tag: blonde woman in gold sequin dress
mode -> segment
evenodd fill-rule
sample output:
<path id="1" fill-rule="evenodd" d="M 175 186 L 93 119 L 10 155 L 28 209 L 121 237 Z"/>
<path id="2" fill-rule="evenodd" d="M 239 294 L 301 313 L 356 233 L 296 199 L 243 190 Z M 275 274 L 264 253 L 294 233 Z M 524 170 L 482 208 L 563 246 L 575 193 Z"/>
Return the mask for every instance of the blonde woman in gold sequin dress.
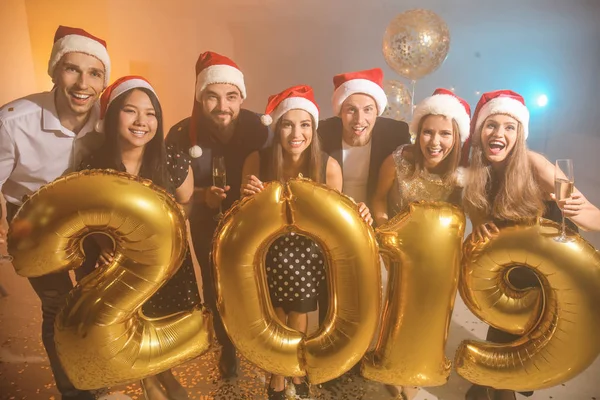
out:
<path id="1" fill-rule="evenodd" d="M 415 144 L 401 146 L 385 160 L 379 172 L 379 180 L 372 204 L 374 219 L 377 225 L 383 224 L 395 215 L 405 210 L 410 203 L 421 201 L 444 201 L 455 203 L 460 202 L 460 175 L 458 167 L 461 157 L 460 153 L 461 145 L 469 137 L 470 117 L 470 107 L 465 101 L 447 89 L 437 89 L 434 94 L 417 105 L 411 125 L 411 133 L 416 134 Z"/>
<path id="2" fill-rule="evenodd" d="M 415 144 L 399 146 L 384 162 L 379 172 L 379 181 L 372 203 L 372 211 L 376 225 L 382 225 L 395 215 L 405 210 L 411 202 L 423 201 L 444 201 L 458 204 L 460 200 L 461 191 L 459 180 L 458 166 L 460 161 L 461 144 L 468 138 L 470 126 L 470 107 L 466 102 L 445 89 L 437 89 L 434 94 L 417 105 L 411 125 L 411 132 L 416 134 Z M 418 393 L 418 388 L 388 386 L 389 391 L 403 399 L 411 399 Z"/>

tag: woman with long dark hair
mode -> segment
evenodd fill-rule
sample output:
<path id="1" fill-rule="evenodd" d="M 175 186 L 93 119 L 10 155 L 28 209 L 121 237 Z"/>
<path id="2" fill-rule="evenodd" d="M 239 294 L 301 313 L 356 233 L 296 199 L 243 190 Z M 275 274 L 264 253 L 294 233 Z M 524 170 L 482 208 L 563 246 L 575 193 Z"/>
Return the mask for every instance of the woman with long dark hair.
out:
<path id="1" fill-rule="evenodd" d="M 166 147 L 164 142 L 162 110 L 154 89 L 144 78 L 136 76 L 125 76 L 106 89 L 101 98 L 101 121 L 97 129 L 105 132 L 105 141 L 102 147 L 83 161 L 81 169 L 113 169 L 151 180 L 154 184 L 163 188 L 173 195 L 179 204 L 185 207 L 190 204 L 193 193 L 193 175 L 190 164 L 190 160 L 184 152 L 177 152 L 171 147 Z M 147 317 L 157 318 L 192 309 L 201 303 L 193 266 L 189 252 L 186 258 L 174 276 L 157 291 L 144 305 L 142 311 Z M 150 400 L 187 399 L 187 393 L 169 370 L 145 379 L 141 383 L 146 396 Z M 106 236 L 99 235 L 95 238 L 99 246 L 99 263 L 107 263 L 112 261 L 113 251 L 112 245 Z"/>
<path id="2" fill-rule="evenodd" d="M 271 125 L 274 129 L 274 137 L 272 146 L 262 151 L 250 154 L 245 161 L 242 175 L 244 180 L 242 184 L 241 191 L 244 196 L 250 196 L 260 192 L 263 188 L 263 182 L 270 181 L 284 182 L 301 174 L 317 183 L 324 183 L 334 189 L 342 190 L 342 174 L 339 164 L 320 150 L 317 128 L 319 113 L 311 87 L 302 85 L 292 87 L 275 96 L 269 98 L 265 115 L 261 119 L 265 125 Z M 319 285 L 325 278 L 324 256 L 318 245 L 308 237 L 293 232 L 280 237 L 271 245 L 265 260 L 270 296 L 278 318 L 290 327 L 301 332 L 307 332 L 308 318 L 307 313 L 317 309 Z M 272 374 L 267 395 L 270 400 L 285 400 L 285 377 Z M 301 378 L 295 377 L 291 380 L 299 398 L 309 398 L 309 389 L 307 382 Z"/>

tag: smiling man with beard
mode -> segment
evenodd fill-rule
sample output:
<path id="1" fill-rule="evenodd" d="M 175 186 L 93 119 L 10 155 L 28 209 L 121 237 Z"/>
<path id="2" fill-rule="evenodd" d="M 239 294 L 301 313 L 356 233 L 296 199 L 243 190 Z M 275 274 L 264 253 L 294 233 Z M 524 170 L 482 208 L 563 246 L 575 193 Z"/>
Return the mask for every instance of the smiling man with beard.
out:
<path id="1" fill-rule="evenodd" d="M 48 71 L 55 86 L 52 91 L 34 94 L 14 101 L 0 108 L 0 186 L 7 203 L 7 219 L 9 223 L 24 200 L 24 196 L 29 196 L 41 187 L 77 167 L 83 158 L 101 145 L 103 136 L 93 131 L 99 116 L 98 98 L 109 81 L 110 63 L 105 42 L 81 29 L 61 26 L 56 30 Z M 48 356 L 57 387 L 64 399 L 94 399 L 92 392 L 77 390 L 69 380 L 59 362 L 54 343 L 54 321 L 56 316 L 73 286 L 67 271 L 28 279 L 42 303 L 42 340 Z"/>
<path id="2" fill-rule="evenodd" d="M 172 127 L 167 137 L 167 143 L 189 152 L 193 159 L 192 164 L 195 188 L 193 206 L 190 217 L 190 229 L 195 253 L 199 263 L 202 275 L 204 301 L 213 313 L 215 333 L 222 348 L 219 365 L 222 378 L 230 378 L 237 375 L 237 364 L 236 351 L 225 330 L 216 306 L 216 295 L 210 255 L 213 237 L 218 221 L 217 215 L 220 211 L 225 212 L 240 196 L 243 162 L 249 154 L 266 147 L 270 131 L 261 123 L 259 114 L 240 108 L 246 96 L 244 77 L 240 69 L 231 59 L 213 52 L 205 52 L 199 56 L 196 66 L 196 88 L 192 115 Z M 215 156 L 224 159 L 226 183 L 224 187 L 216 186 L 213 181 L 212 163 Z"/>

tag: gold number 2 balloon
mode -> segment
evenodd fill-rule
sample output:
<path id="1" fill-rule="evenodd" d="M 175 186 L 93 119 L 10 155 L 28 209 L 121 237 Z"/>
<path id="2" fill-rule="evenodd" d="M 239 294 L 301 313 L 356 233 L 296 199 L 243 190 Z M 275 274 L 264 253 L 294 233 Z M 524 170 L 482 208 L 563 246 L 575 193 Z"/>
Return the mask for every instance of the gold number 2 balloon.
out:
<path id="1" fill-rule="evenodd" d="M 459 277 L 462 239 L 464 235 L 465 215 L 460 209 L 447 203 L 435 203 L 421 202 L 411 204 L 408 211 L 395 217 L 376 231 L 381 250 L 391 262 L 388 278 L 388 293 L 378 343 L 373 353 L 368 355 L 363 362 L 362 373 L 366 378 L 387 384 L 421 386 L 436 386 L 446 384 L 452 365 L 446 358 L 444 353 Z"/>
<path id="2" fill-rule="evenodd" d="M 85 278 L 72 291 L 65 306 L 57 317 L 55 328 L 56 348 L 63 367 L 74 385 L 80 389 L 94 389 L 133 381 L 165 370 L 199 355 L 208 349 L 212 335 L 212 316 L 203 309 L 195 309 L 158 319 L 148 319 L 141 312 L 142 305 L 177 271 L 186 253 L 185 218 L 179 206 L 168 193 L 146 181 L 113 171 L 90 170 L 67 175 L 43 187 L 24 203 L 12 222 L 9 237 L 9 251 L 14 257 L 15 270 L 22 276 L 35 277 L 79 267 L 83 261 L 82 240 L 91 233 L 101 232 L 111 237 L 116 245 L 114 261 Z"/>
<path id="3" fill-rule="evenodd" d="M 571 243 L 560 243 L 553 240 L 559 230 L 558 224 L 544 220 L 540 223 L 530 226 L 516 226 L 503 228 L 498 236 L 486 242 L 475 244 L 466 241 L 460 292 L 468 308 L 485 322 L 502 330 L 524 336 L 511 343 L 497 344 L 469 340 L 462 343 L 456 354 L 457 372 L 466 379 L 477 384 L 503 389 L 523 391 L 540 389 L 557 385 L 572 378 L 587 368 L 600 353 L 600 341 L 597 336 L 600 331 L 600 254 L 579 235 L 573 235 Z M 537 276 L 540 288 L 526 289 L 513 286 L 511 277 L 517 267 L 527 268 Z"/>
<path id="4" fill-rule="evenodd" d="M 354 366 L 366 352 L 376 329 L 380 306 L 381 281 L 377 245 L 373 231 L 361 218 L 355 202 L 333 190 L 305 179 L 294 179 L 283 185 L 278 182 L 269 183 L 261 193 L 245 199 L 232 208 L 224 218 L 216 234 L 213 251 L 218 297 L 218 307 L 228 334 L 239 351 L 252 362 L 265 370 L 286 376 L 299 376 L 308 375 L 312 383 L 321 383 L 339 376 Z M 306 337 L 299 332 L 288 328 L 277 319 L 270 300 L 264 264 L 266 252 L 275 238 L 291 229 L 314 238 L 322 246 L 329 269 L 330 307 L 327 319 L 317 332 Z"/>

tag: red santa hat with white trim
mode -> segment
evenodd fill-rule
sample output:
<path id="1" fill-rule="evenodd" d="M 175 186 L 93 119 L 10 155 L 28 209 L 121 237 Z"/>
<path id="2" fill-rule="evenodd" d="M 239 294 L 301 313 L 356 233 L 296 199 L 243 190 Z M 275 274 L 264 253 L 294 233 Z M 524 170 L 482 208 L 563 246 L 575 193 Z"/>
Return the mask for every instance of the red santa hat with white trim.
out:
<path id="1" fill-rule="evenodd" d="M 470 131 L 470 106 L 465 100 L 455 95 L 452 91 L 438 87 L 434 92 L 432 96 L 428 97 L 419 103 L 415 108 L 410 126 L 410 131 L 416 136 L 421 121 L 425 116 L 432 115 L 441 115 L 455 120 L 459 129 L 459 136 L 462 144 L 468 139 Z"/>
<path id="2" fill-rule="evenodd" d="M 334 115 L 339 116 L 343 102 L 350 96 L 357 93 L 369 95 L 375 100 L 377 107 L 378 115 L 381 116 L 384 112 L 387 106 L 387 96 L 383 88 L 383 72 L 380 68 L 346 73 L 336 75 L 333 79 L 335 90 L 332 98 L 332 102 Z"/>
<path id="3" fill-rule="evenodd" d="M 239 89 L 242 99 L 247 98 L 244 76 L 237 64 L 227 57 L 211 51 L 200 54 L 196 64 L 196 86 L 194 104 L 190 121 L 189 129 L 190 145 L 189 153 L 191 157 L 196 158 L 201 156 L 202 152 L 201 148 L 197 144 L 197 125 L 202 113 L 200 101 L 202 93 L 208 85 L 215 84 L 230 84 L 235 86 Z"/>
<path id="4" fill-rule="evenodd" d="M 54 42 L 48 66 L 48 73 L 52 78 L 56 66 L 62 57 L 67 53 L 76 52 L 82 53 L 93 56 L 100 60 L 104 66 L 105 70 L 104 83 L 104 88 L 108 85 L 111 67 L 110 60 L 107 50 L 107 45 L 105 41 L 87 32 L 83 29 L 63 26 L 59 26 L 54 37 Z"/>
<path id="5" fill-rule="evenodd" d="M 149 90 L 157 96 L 156 92 L 147 79 L 140 76 L 125 76 L 115 81 L 114 83 L 105 89 L 100 99 L 100 118 L 96 125 L 96 132 L 104 132 L 104 121 L 110 104 L 117 98 L 123 94 L 133 89 L 142 88 Z"/>
<path id="6" fill-rule="evenodd" d="M 462 155 L 463 159 L 461 164 L 467 166 L 471 143 L 470 143 L 474 134 L 479 134 L 483 124 L 488 117 L 498 114 L 508 115 L 516 119 L 522 126 L 525 141 L 529 132 L 529 120 L 530 116 L 523 97 L 517 93 L 509 90 L 498 90 L 490 92 L 483 93 L 475 109 L 471 125 L 471 135 L 468 141 L 464 144 Z"/>
<path id="7" fill-rule="evenodd" d="M 304 85 L 297 85 L 284 90 L 280 93 L 269 97 L 266 108 L 265 113 L 261 118 L 261 122 L 267 126 L 274 125 L 286 113 L 291 110 L 299 109 L 307 112 L 313 117 L 316 129 L 318 127 L 319 115 L 319 110 L 315 100 L 313 90 L 310 86 Z"/>

